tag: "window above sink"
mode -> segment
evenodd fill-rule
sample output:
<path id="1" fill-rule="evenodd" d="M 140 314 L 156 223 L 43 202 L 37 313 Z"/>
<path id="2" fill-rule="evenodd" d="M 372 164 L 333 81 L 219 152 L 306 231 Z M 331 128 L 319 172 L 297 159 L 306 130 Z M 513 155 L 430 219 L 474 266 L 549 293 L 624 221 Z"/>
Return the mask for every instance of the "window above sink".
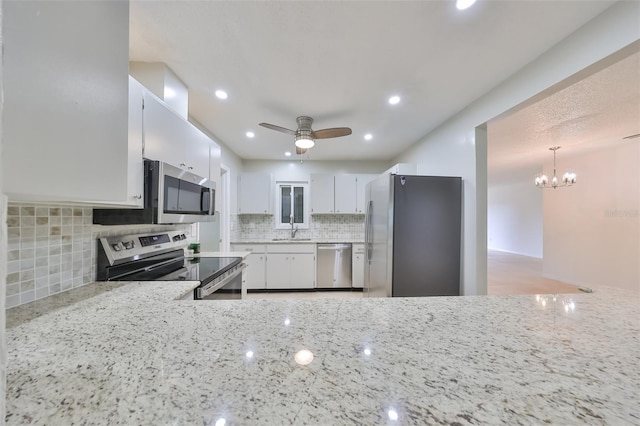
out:
<path id="1" fill-rule="evenodd" d="M 282 181 L 276 183 L 276 229 L 309 229 L 309 187 L 308 182 L 292 182 Z M 297 240 L 294 238 L 280 239 L 280 241 L 289 240 Z"/>

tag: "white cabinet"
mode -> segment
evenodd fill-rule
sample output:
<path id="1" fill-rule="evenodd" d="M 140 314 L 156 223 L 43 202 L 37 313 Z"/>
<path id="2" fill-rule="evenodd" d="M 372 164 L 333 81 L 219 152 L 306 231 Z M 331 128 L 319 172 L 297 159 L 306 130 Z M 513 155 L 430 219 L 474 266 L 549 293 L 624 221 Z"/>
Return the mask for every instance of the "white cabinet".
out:
<path id="1" fill-rule="evenodd" d="M 210 154 L 209 147 L 211 140 L 202 132 L 182 117 L 177 114 L 161 100 L 145 88 L 144 121 L 144 157 L 153 160 L 162 161 L 196 174 L 203 177 L 210 178 Z"/>
<path id="2" fill-rule="evenodd" d="M 353 174 L 342 174 L 334 176 L 335 184 L 334 183 L 335 190 L 334 197 L 335 209 L 335 213 L 340 214 L 354 214 L 357 212 L 356 207 L 357 176 Z"/>
<path id="3" fill-rule="evenodd" d="M 267 289 L 313 289 L 315 286 L 315 244 L 267 244 L 267 251 L 266 284 Z"/>
<path id="4" fill-rule="evenodd" d="M 373 180 L 379 176 L 374 174 L 357 174 L 356 197 L 356 213 L 361 214 L 366 214 L 366 207 L 365 203 L 366 199 L 366 185 Z"/>
<path id="5" fill-rule="evenodd" d="M 244 173 L 238 176 L 238 214 L 273 214 L 272 207 L 271 198 L 273 190 L 273 180 L 271 174 L 263 173 Z"/>
<path id="6" fill-rule="evenodd" d="M 130 202 L 132 206 L 143 207 L 144 176 L 143 175 L 143 106 L 144 98 L 142 85 L 130 76 L 129 78 L 128 128 L 128 144 L 129 148 L 128 157 L 128 167 L 127 171 L 128 175 L 127 198 Z"/>
<path id="7" fill-rule="evenodd" d="M 311 174 L 311 214 L 365 214 L 365 194 L 366 184 L 378 176 L 374 174 L 341 174 L 337 175 L 321 174 Z"/>
<path id="8" fill-rule="evenodd" d="M 355 242 L 352 246 L 352 287 L 357 288 L 363 288 L 364 284 L 364 275 L 365 257 L 364 244 L 355 244 Z"/>
<path id="9" fill-rule="evenodd" d="M 235 244 L 231 247 L 233 251 L 247 251 L 251 253 L 243 261 L 247 266 L 243 273 L 244 287 L 249 290 L 266 288 L 266 250 L 264 245 Z"/>
<path id="10" fill-rule="evenodd" d="M 334 176 L 326 174 L 311 174 L 310 192 L 311 210 L 311 214 L 330 214 L 334 213 Z"/>
<path id="11" fill-rule="evenodd" d="M 48 202 L 59 201 L 101 203 L 124 205 L 128 204 L 129 178 L 128 104 L 129 2 L 31 2 L 9 1 L 2 4 L 3 92 L 3 187 L 10 200 Z"/>

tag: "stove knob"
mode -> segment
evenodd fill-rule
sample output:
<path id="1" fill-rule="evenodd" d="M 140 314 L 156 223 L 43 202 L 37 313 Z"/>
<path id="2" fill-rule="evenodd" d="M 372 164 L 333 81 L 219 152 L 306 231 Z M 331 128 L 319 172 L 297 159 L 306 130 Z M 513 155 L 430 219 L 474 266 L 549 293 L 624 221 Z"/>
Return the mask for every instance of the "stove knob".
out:
<path id="1" fill-rule="evenodd" d="M 121 247 L 120 243 L 114 243 L 116 244 L 112 244 L 112 247 L 114 251 L 118 252 L 122 250 L 122 245 Z"/>
<path id="2" fill-rule="evenodd" d="M 181 240 L 181 236 L 180 235 L 176 235 L 171 239 L 175 242 Z"/>
<path id="3" fill-rule="evenodd" d="M 133 249 L 134 247 L 134 242 L 133 240 L 131 241 L 124 242 L 124 246 L 126 250 Z"/>
<path id="4" fill-rule="evenodd" d="M 185 234 L 181 234 L 180 236 L 181 240 L 187 239 L 186 238 Z"/>

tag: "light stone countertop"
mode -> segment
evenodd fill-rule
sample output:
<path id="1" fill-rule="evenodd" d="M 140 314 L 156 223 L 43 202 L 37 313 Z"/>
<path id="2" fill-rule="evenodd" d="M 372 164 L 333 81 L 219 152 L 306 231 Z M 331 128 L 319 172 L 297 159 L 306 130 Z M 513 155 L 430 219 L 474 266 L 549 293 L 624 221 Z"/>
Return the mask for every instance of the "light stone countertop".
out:
<path id="1" fill-rule="evenodd" d="M 497 296 L 373 299 L 290 299 L 217 301 L 174 301 L 197 285 L 193 282 L 147 282 L 108 287 L 94 283 L 94 294 L 18 320 L 28 305 L 7 311 L 8 319 L 7 424 L 184 425 L 226 425 L 329 425 L 485 424 L 628 425 L 640 423 L 640 304 L 638 298 L 618 290 L 540 298 L 533 296 Z M 307 366 L 298 365 L 293 356 L 302 349 L 311 350 L 315 359 Z"/>

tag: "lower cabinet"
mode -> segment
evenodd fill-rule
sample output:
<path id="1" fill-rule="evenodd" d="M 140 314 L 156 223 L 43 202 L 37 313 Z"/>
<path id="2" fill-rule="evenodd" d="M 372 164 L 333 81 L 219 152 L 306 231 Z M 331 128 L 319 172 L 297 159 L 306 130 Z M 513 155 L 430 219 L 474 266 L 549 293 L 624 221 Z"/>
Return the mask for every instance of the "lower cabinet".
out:
<path id="1" fill-rule="evenodd" d="M 352 288 L 363 288 L 364 284 L 364 277 L 365 255 L 365 251 L 364 244 L 352 244 Z"/>
<path id="2" fill-rule="evenodd" d="M 247 251 L 251 253 L 243 260 L 247 267 L 243 272 L 243 279 L 246 290 L 265 289 L 266 287 L 266 249 L 265 245 L 234 244 L 231 249 L 234 251 L 238 251 L 242 252 Z"/>
<path id="3" fill-rule="evenodd" d="M 266 289 L 313 289 L 315 286 L 315 244 L 269 244 L 267 248 L 266 283 Z"/>

